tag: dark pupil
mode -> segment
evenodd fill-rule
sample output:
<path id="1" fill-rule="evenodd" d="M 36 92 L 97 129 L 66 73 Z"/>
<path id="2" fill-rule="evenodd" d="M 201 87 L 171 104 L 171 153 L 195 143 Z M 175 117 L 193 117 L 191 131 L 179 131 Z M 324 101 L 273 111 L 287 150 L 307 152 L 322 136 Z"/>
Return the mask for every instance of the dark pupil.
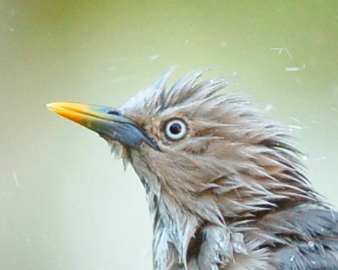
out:
<path id="1" fill-rule="evenodd" d="M 176 135 L 180 133 L 182 129 L 181 125 L 177 123 L 175 123 L 171 125 L 169 129 L 172 134 Z"/>

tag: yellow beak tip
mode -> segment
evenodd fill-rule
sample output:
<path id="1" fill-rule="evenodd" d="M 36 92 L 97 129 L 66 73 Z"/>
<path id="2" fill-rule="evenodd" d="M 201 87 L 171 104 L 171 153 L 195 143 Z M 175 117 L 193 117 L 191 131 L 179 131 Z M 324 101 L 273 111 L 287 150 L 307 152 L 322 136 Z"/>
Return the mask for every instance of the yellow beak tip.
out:
<path id="1" fill-rule="evenodd" d="M 60 102 L 52 102 L 47 104 L 46 103 L 46 108 L 51 111 L 56 112 L 57 109 L 61 109 L 62 107 L 61 105 L 63 104 Z"/>
<path id="2" fill-rule="evenodd" d="M 54 102 L 46 104 L 47 109 L 70 120 L 80 124 L 83 125 L 86 120 L 88 120 L 90 114 L 87 113 L 90 111 L 90 106 L 85 104 L 76 103 L 64 102 Z"/>

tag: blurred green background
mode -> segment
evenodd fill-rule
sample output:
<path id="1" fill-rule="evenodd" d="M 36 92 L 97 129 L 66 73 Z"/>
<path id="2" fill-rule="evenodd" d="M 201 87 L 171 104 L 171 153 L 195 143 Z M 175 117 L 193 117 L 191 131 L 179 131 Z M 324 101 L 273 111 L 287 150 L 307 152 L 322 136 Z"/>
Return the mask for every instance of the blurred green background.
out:
<path id="1" fill-rule="evenodd" d="M 334 205 L 338 205 L 338 157 L 338 4 L 337 0 L 231 1 L 210 0 L 190 1 L 175 0 L 169 1 L 68 1 L 62 0 L 13 1 L 1 0 L 0 5 L 0 138 L 1 142 L 0 161 L 0 269 L 13 270 L 77 269 L 88 270 L 119 269 L 151 269 L 151 223 L 143 189 L 131 166 L 125 173 L 121 162 L 113 159 L 105 142 L 93 133 L 47 111 L 44 104 L 53 101 L 64 100 L 106 105 L 119 106 L 130 96 L 153 83 L 162 72 L 173 65 L 179 65 L 171 81 L 188 71 L 202 67 L 215 67 L 209 76 L 236 73 L 241 83 L 228 89 L 239 90 L 252 97 L 266 113 L 293 127 L 301 148 L 306 152 L 305 162 L 309 169 L 309 177 L 319 191 Z"/>

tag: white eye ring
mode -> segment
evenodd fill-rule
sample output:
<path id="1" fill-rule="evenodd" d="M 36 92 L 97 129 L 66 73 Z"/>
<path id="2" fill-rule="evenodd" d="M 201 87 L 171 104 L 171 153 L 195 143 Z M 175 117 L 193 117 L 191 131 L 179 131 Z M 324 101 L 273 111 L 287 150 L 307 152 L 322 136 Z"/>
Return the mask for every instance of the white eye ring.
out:
<path id="1" fill-rule="evenodd" d="M 187 128 L 186 124 L 182 121 L 177 119 L 173 120 L 172 120 L 166 123 L 165 128 L 164 130 L 167 137 L 172 140 L 178 140 L 183 138 L 187 133 Z"/>

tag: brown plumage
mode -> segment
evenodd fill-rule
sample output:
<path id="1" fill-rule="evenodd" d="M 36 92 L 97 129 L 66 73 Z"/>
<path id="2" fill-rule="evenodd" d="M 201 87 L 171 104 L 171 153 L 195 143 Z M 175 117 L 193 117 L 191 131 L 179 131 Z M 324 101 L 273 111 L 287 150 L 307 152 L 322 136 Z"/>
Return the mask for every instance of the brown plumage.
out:
<path id="1" fill-rule="evenodd" d="M 338 213 L 325 204 L 304 175 L 302 162 L 298 157 L 300 152 L 292 146 L 292 138 L 284 126 L 268 118 L 245 99 L 234 93 L 223 94 L 218 91 L 233 82 L 223 77 L 205 81 L 198 81 L 206 70 L 198 70 L 184 76 L 170 88 L 166 90 L 166 81 L 172 70 L 169 70 L 151 87 L 139 93 L 118 109 L 74 103 L 57 102 L 47 105 L 51 110 L 91 129 L 107 140 L 112 150 L 126 164 L 131 163 L 145 188 L 150 211 L 154 220 L 153 255 L 154 269 L 221 270 L 282 270 L 291 269 L 295 270 L 338 269 Z"/>

